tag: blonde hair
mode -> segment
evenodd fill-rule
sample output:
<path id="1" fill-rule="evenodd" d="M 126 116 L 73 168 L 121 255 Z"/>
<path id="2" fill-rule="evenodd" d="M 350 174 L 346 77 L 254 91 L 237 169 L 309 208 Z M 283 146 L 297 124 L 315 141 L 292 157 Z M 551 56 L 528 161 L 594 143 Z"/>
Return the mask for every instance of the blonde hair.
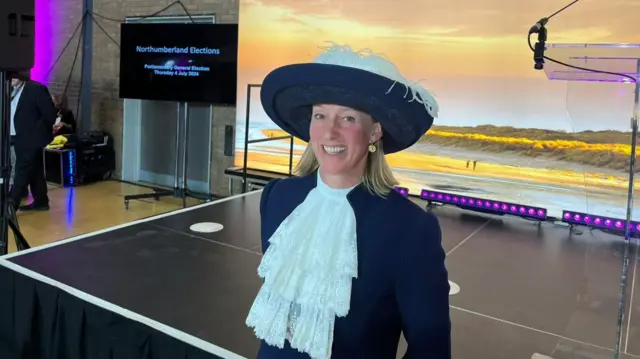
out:
<path id="1" fill-rule="evenodd" d="M 377 149 L 374 153 L 369 152 L 367 156 L 365 169 L 362 183 L 368 191 L 381 197 L 386 197 L 393 189 L 399 183 L 396 179 L 390 167 L 387 162 L 384 154 L 378 143 L 373 144 Z M 298 176 L 307 176 L 319 169 L 319 164 L 310 143 L 308 144 L 304 152 L 294 170 L 294 174 Z"/>

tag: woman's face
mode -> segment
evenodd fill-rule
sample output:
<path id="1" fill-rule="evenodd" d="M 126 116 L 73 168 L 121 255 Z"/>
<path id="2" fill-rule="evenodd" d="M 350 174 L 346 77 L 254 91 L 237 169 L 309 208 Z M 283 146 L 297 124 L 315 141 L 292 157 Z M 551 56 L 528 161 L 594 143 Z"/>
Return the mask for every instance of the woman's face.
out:
<path id="1" fill-rule="evenodd" d="M 310 136 L 312 148 L 319 163 L 323 174 L 332 176 L 345 175 L 359 178 L 364 173 L 369 145 L 378 141 L 383 134 L 379 123 L 375 122 L 370 115 L 347 107 L 327 104 L 320 104 L 313 107 L 310 129 Z"/>

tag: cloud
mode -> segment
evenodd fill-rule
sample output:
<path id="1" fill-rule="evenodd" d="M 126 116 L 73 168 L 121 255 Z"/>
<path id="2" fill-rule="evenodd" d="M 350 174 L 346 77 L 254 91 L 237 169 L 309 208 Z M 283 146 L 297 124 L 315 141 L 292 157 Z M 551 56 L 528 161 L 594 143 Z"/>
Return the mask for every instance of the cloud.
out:
<path id="1" fill-rule="evenodd" d="M 288 23 L 293 24 L 306 26 L 308 24 L 303 21 L 297 18 L 290 16 L 286 16 L 281 18 L 277 21 L 279 21 L 282 23 Z"/>
<path id="2" fill-rule="evenodd" d="M 537 20 L 558 10 L 563 5 L 556 0 L 519 1 L 489 0 L 453 0 L 445 1 L 421 0 L 250 0 L 269 7 L 275 7 L 285 10 L 294 16 L 301 15 L 319 18 L 339 18 L 353 21 L 368 26 L 384 26 L 395 29 L 402 29 L 409 32 L 433 29 L 446 29 L 445 35 L 456 37 L 467 36 L 477 37 L 518 35 L 525 36 L 528 30 Z M 619 38 L 640 40 L 635 27 L 637 10 L 639 5 L 627 0 L 613 0 L 606 2 L 599 0 L 583 0 L 555 17 L 549 24 L 549 40 L 553 40 L 554 32 L 567 31 L 593 39 L 594 35 L 584 33 L 590 28 L 606 29 L 597 33 L 608 35 L 601 41 L 615 41 Z"/>

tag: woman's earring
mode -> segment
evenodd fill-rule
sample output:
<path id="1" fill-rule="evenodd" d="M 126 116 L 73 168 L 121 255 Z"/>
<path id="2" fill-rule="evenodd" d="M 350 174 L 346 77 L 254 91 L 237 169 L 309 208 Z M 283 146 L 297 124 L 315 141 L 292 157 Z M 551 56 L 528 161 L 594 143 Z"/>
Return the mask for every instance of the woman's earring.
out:
<path id="1" fill-rule="evenodd" d="M 375 145 L 374 144 L 370 144 L 368 148 L 369 152 L 372 153 L 376 152 L 377 149 Z"/>

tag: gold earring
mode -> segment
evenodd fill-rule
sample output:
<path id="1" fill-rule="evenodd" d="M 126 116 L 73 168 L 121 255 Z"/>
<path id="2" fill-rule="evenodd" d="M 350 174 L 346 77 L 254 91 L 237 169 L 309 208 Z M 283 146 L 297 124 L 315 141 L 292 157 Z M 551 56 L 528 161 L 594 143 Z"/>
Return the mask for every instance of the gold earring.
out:
<path id="1" fill-rule="evenodd" d="M 368 148 L 369 152 L 372 153 L 376 152 L 377 149 L 375 145 L 374 144 L 370 144 Z"/>

